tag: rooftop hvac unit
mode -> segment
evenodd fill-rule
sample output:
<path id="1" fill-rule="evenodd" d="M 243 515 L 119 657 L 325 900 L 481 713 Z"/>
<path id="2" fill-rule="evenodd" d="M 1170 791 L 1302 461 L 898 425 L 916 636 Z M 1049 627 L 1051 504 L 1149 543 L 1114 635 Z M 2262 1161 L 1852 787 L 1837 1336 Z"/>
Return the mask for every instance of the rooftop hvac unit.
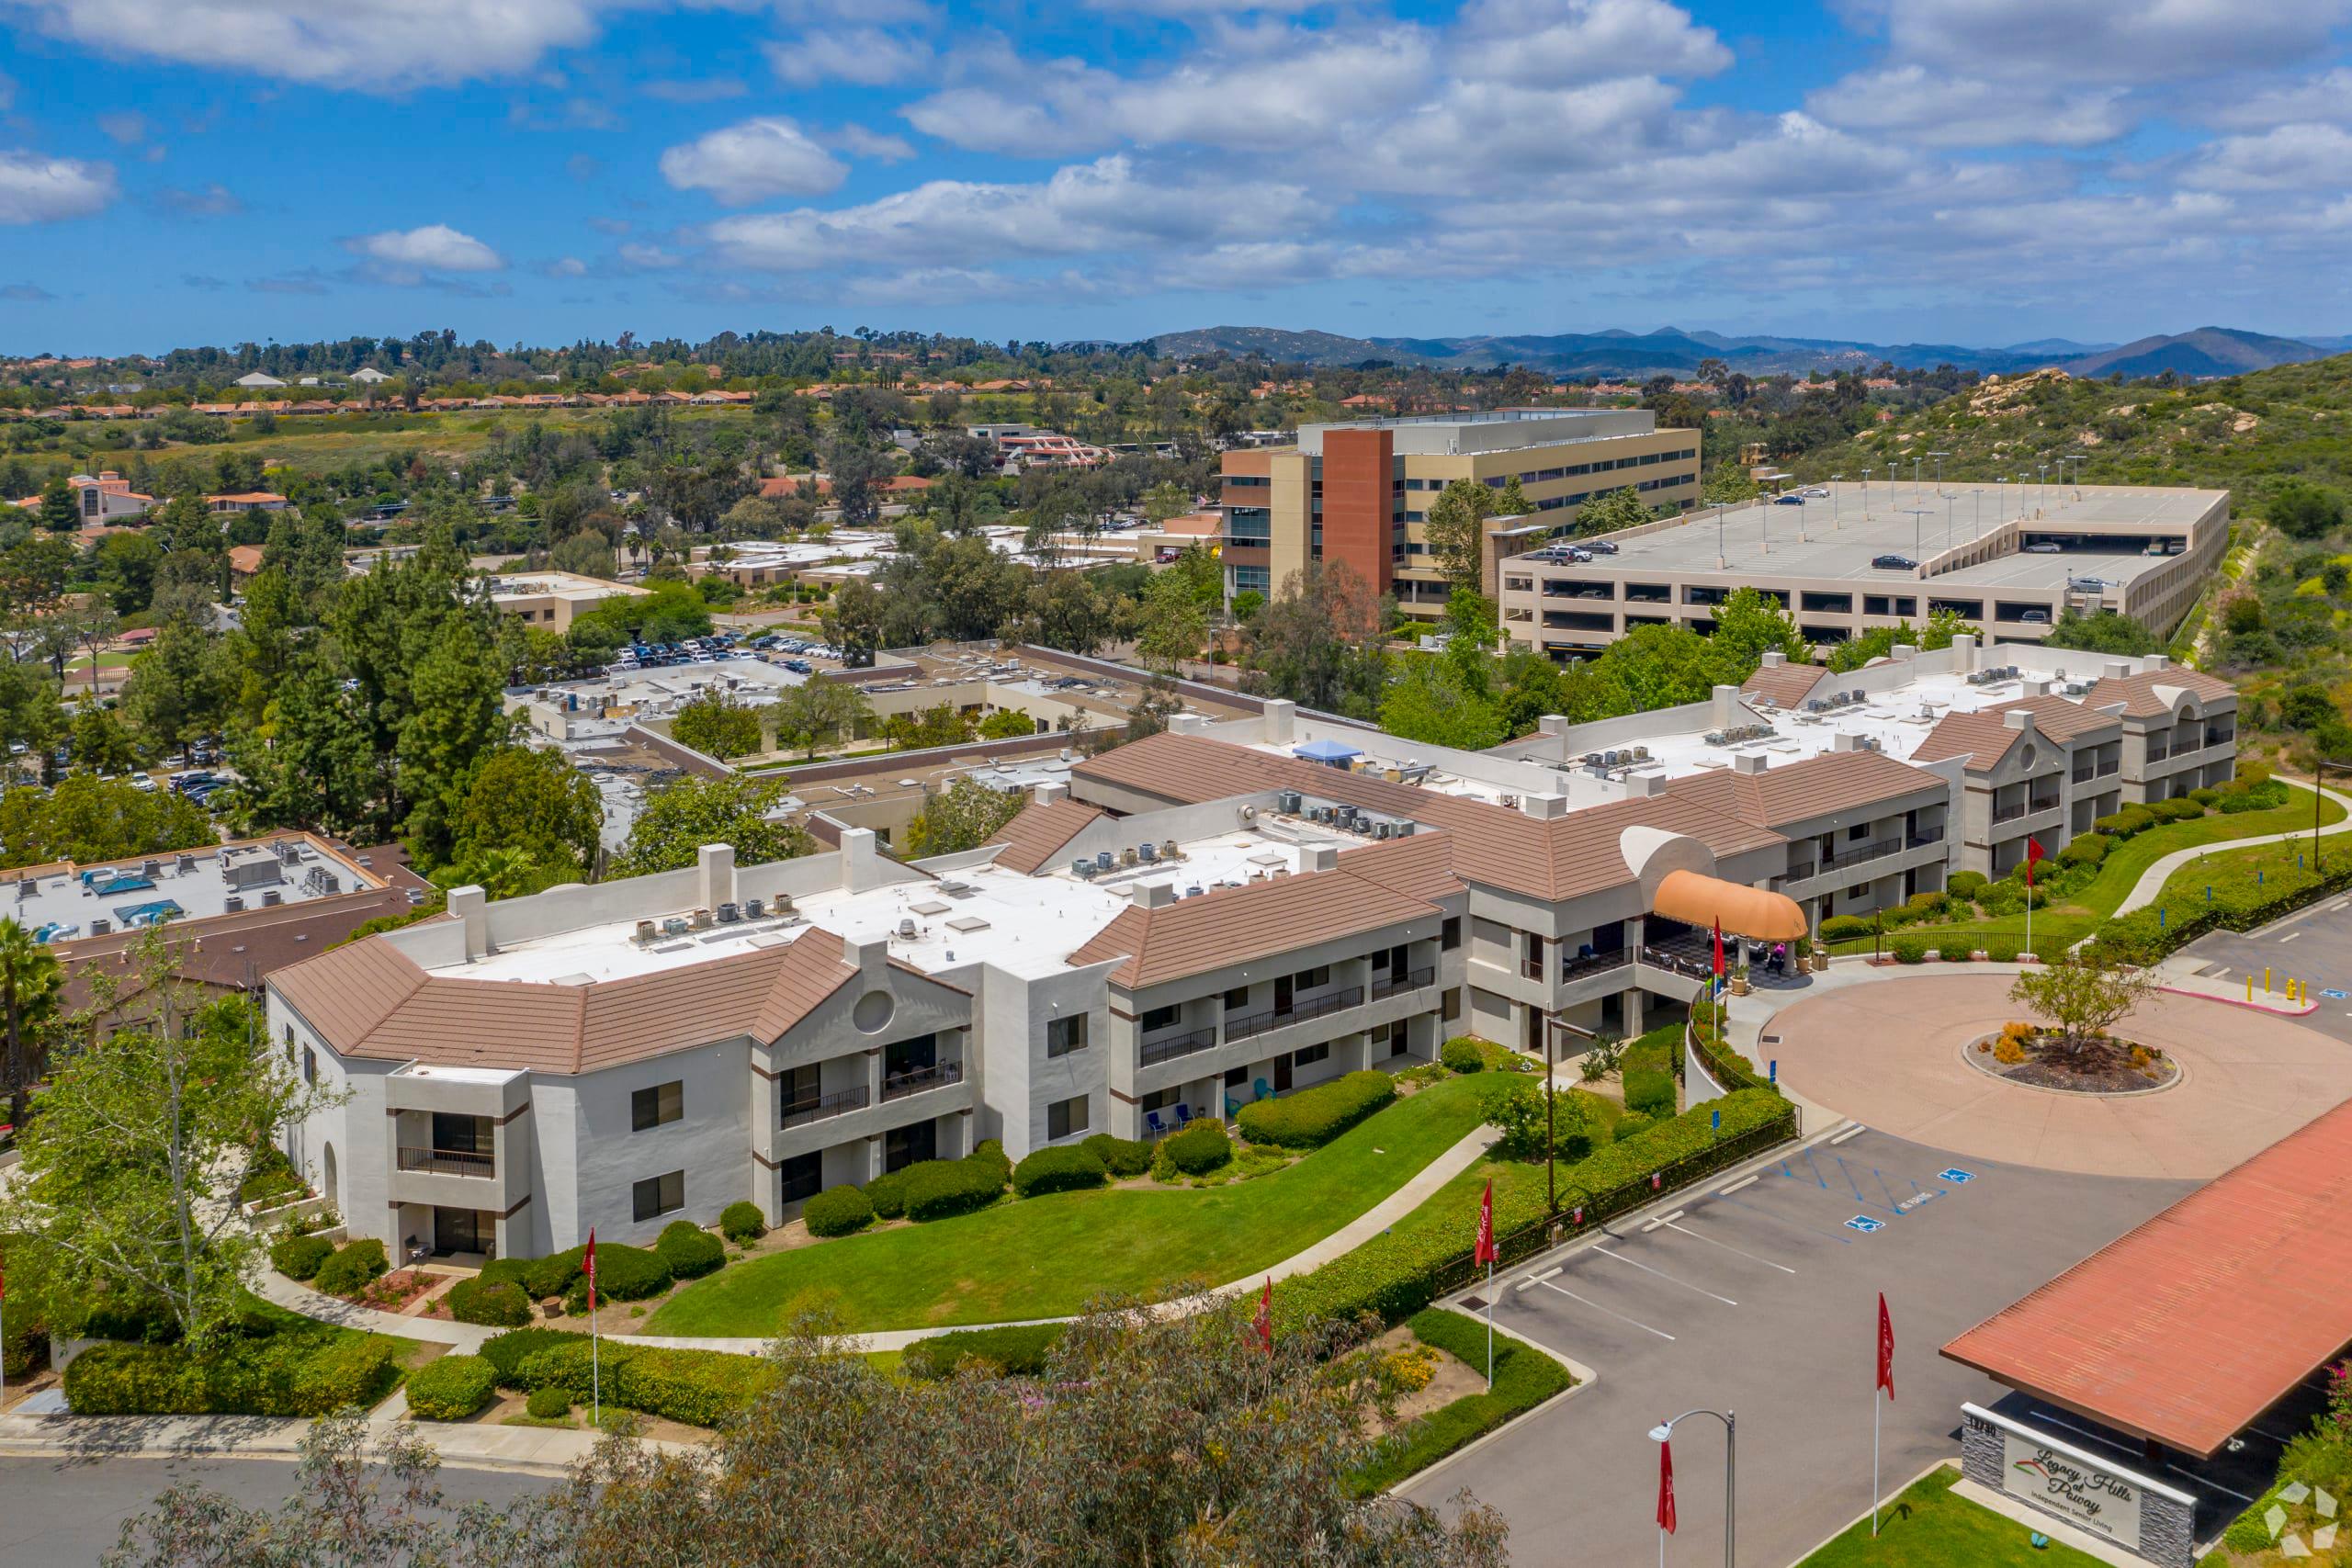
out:
<path id="1" fill-rule="evenodd" d="M 1093 861 L 1091 857 L 1080 856 L 1072 862 L 1072 874 L 1083 879 L 1091 879 L 1096 874 L 1096 868 Z"/>
<path id="2" fill-rule="evenodd" d="M 18 881 L 16 885 L 16 896 L 20 902 L 31 897 L 37 889 L 38 884 L 37 879 L 26 878 Z"/>
<path id="3" fill-rule="evenodd" d="M 1107 872 L 1113 869 L 1114 862 L 1113 852 L 1108 850 L 1098 851 L 1094 858 L 1098 871 Z"/>
<path id="4" fill-rule="evenodd" d="M 1598 767 L 1602 765 L 1602 753 L 1596 751 L 1584 753 L 1582 761 L 1589 767 Z"/>
<path id="5" fill-rule="evenodd" d="M 412 887 L 405 890 L 407 901 L 412 907 L 420 906 L 424 902 L 425 895 L 424 888 Z"/>
<path id="6" fill-rule="evenodd" d="M 1137 846 L 1135 852 L 1145 864 L 1156 863 L 1158 860 L 1158 847 L 1153 843 L 1147 841 Z"/>
<path id="7" fill-rule="evenodd" d="M 1373 822 L 1373 837 L 1383 841 L 1393 837 L 1393 824 L 1389 819 L 1382 818 Z"/>
<path id="8" fill-rule="evenodd" d="M 1302 804 L 1302 795 L 1300 792 L 1293 790 L 1278 791 L 1277 803 L 1277 809 L 1281 814 L 1296 815 L 1300 810 Z"/>
<path id="9" fill-rule="evenodd" d="M 1203 896 L 1206 890 L 1202 886 L 1197 885 L 1188 886 L 1185 894 L 1186 897 L 1197 897 Z"/>
<path id="10" fill-rule="evenodd" d="M 94 936 L 108 934 L 111 929 L 110 922 L 105 918 L 94 918 L 90 923 L 90 933 Z"/>
<path id="11" fill-rule="evenodd" d="M 1707 732 L 1703 738 L 1706 744 L 1719 746 L 1725 744 L 1727 740 L 1727 736 L 1725 732 L 1719 730 Z"/>
<path id="12" fill-rule="evenodd" d="M 736 902 L 727 901 L 720 904 L 717 909 L 717 919 L 721 924 L 737 922 L 741 917 L 740 906 Z"/>
<path id="13" fill-rule="evenodd" d="M 763 919 L 765 912 L 764 899 L 752 897 L 746 900 L 744 904 L 744 911 L 746 919 Z"/>
<path id="14" fill-rule="evenodd" d="M 640 943 L 650 942 L 656 939 L 658 931 L 655 922 L 649 919 L 640 919 L 635 922 L 635 940 Z"/>
<path id="15" fill-rule="evenodd" d="M 191 854 L 182 853 L 175 858 L 175 871 L 178 874 L 185 875 L 191 873 L 195 866 L 195 859 Z"/>
<path id="16" fill-rule="evenodd" d="M 161 872 L 161 862 L 150 858 L 141 863 L 141 874 L 150 880 L 154 879 Z"/>
<path id="17" fill-rule="evenodd" d="M 1163 841 L 1159 847 L 1159 857 L 1165 861 L 1175 861 L 1182 858 L 1177 842 L 1172 838 Z"/>
<path id="18" fill-rule="evenodd" d="M 1500 797 L 1500 805 L 1507 809 L 1517 809 L 1520 804 L 1519 795 L 1507 794 Z"/>
<path id="19" fill-rule="evenodd" d="M 1633 749 L 1634 758 L 1637 761 L 1645 762 L 1651 760 L 1651 755 L 1647 746 L 1637 746 Z"/>
<path id="20" fill-rule="evenodd" d="M 1412 819 L 1397 819 L 1395 826 L 1396 829 L 1395 836 L 1400 838 L 1412 836 L 1416 832 L 1417 824 Z"/>
<path id="21" fill-rule="evenodd" d="M 897 924 L 896 934 L 899 939 L 910 942 L 916 939 L 918 932 L 917 921 L 910 918 L 901 918 Z"/>
<path id="22" fill-rule="evenodd" d="M 673 916 L 662 918 L 662 928 L 665 935 L 675 936 L 684 934 L 688 929 L 688 921 L 683 917 Z"/>
<path id="23" fill-rule="evenodd" d="M 242 912 L 245 907 L 244 899 L 241 896 L 232 894 L 227 896 L 224 900 L 224 912 L 231 913 Z"/>
<path id="24" fill-rule="evenodd" d="M 280 889 L 273 887 L 264 890 L 262 897 L 263 907 L 267 908 L 280 906 L 283 901 L 283 895 Z"/>

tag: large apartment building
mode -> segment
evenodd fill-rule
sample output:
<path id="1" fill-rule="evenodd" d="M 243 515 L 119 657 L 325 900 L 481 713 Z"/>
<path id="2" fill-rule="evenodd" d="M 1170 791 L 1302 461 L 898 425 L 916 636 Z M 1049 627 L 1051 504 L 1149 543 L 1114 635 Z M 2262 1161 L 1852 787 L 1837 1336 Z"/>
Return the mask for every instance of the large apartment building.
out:
<path id="1" fill-rule="evenodd" d="M 302 1076 L 346 1092 L 288 1136 L 288 1152 L 361 1235 L 452 1252 L 544 1253 L 599 1235 L 640 1242 L 680 1215 L 707 1223 L 743 1198 L 779 1220 L 813 1192 L 999 1138 L 1012 1157 L 1102 1131 L 1131 1138 L 1360 1069 L 1424 1061 L 1461 1032 L 1529 1048 L 1673 1017 L 1704 985 L 1712 923 L 1758 905 L 1809 925 L 1941 887 L 1954 870 L 2007 871 L 2031 833 L 2052 853 L 2104 810 L 2227 779 L 2234 758 L 2234 697 L 2227 684 L 2165 662 L 2036 649 L 1991 653 L 1966 638 L 1840 676 L 1777 663 L 1694 705 L 1544 731 L 1487 754 L 1430 748 L 1270 703 L 1247 716 L 1180 716 L 1170 730 L 1075 763 L 980 848 L 911 863 L 888 859 L 867 829 L 834 827 L 828 853 L 739 868 L 728 845 L 706 846 L 696 867 L 494 903 L 458 888 L 446 915 L 283 968 L 269 978 L 270 1035 Z"/>
<path id="2" fill-rule="evenodd" d="M 1600 495 L 1632 487 L 1654 508 L 1689 507 L 1699 498 L 1699 434 L 1658 427 L 1647 410 L 1529 410 L 1301 425 L 1294 446 L 1227 452 L 1223 460 L 1224 560 L 1232 591 L 1272 593 L 1311 560 L 1345 561 L 1380 593 L 1394 592 L 1406 613 L 1432 618 L 1442 611 L 1448 588 L 1429 556 L 1424 525 L 1429 507 L 1449 484 L 1466 478 L 1500 491 L 1516 476 L 1535 514 L 1489 519 L 1484 591 L 1497 592 L 1495 563 L 1574 522 L 1577 507 Z"/>

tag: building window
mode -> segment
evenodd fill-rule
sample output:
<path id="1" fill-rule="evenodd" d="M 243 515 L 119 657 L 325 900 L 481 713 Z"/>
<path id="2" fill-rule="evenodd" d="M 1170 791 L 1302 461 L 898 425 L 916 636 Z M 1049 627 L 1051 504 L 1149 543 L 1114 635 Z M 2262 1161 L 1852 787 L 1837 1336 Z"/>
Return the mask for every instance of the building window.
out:
<path id="1" fill-rule="evenodd" d="M 1868 839 L 1871 826 L 1866 822 L 1851 825 L 1848 831 L 1848 839 L 1849 842 L 1861 841 Z"/>
<path id="2" fill-rule="evenodd" d="M 1304 1067 L 1328 1060 L 1329 1054 L 1329 1043 L 1324 1043 L 1299 1049 L 1293 1054 L 1292 1062 L 1294 1067 Z"/>
<path id="3" fill-rule="evenodd" d="M 1227 1012 L 1243 1011 L 1248 1007 L 1250 991 L 1247 986 L 1228 989 L 1223 996 L 1223 1008 Z"/>
<path id="4" fill-rule="evenodd" d="M 1089 1123 L 1089 1100 L 1087 1096 L 1081 1095 L 1050 1103 L 1047 1108 L 1047 1141 L 1058 1140 L 1087 1130 Z"/>
<path id="5" fill-rule="evenodd" d="M 1443 991 L 1442 1015 L 1443 1020 L 1449 1022 L 1460 1018 L 1462 1010 L 1462 987 L 1453 987 Z"/>
<path id="6" fill-rule="evenodd" d="M 1048 1021 L 1046 1052 L 1048 1058 L 1058 1057 L 1085 1047 L 1087 1043 L 1087 1014 L 1081 1013 Z"/>
<path id="7" fill-rule="evenodd" d="M 1462 921 L 1459 916 L 1449 916 L 1443 919 L 1441 930 L 1441 948 L 1444 951 L 1453 951 L 1460 947 L 1462 940 Z"/>
<path id="8" fill-rule="evenodd" d="M 1144 1010 L 1140 1020 L 1140 1029 L 1146 1032 L 1173 1027 L 1182 1021 L 1182 1004 L 1170 1004 Z"/>
<path id="9" fill-rule="evenodd" d="M 315 1087 L 318 1081 L 317 1062 L 315 1052 L 308 1045 L 302 1048 L 302 1077 L 306 1085 Z"/>
<path id="10" fill-rule="evenodd" d="M 1328 985 L 1329 981 L 1329 966 L 1325 964 L 1296 972 L 1292 976 L 1295 989 L 1304 990 Z"/>
<path id="11" fill-rule="evenodd" d="M 632 1093 L 632 1132 L 642 1132 L 657 1126 L 680 1120 L 682 1116 L 682 1081 L 674 1081 L 638 1089 Z"/>
<path id="12" fill-rule="evenodd" d="M 633 1186 L 633 1219 L 641 1223 L 684 1207 L 684 1177 L 683 1169 L 636 1181 Z"/>
<path id="13" fill-rule="evenodd" d="M 1172 1111 L 1175 1106 L 1182 1101 L 1183 1090 L 1181 1087 L 1171 1087 L 1143 1095 L 1138 1102 L 1139 1111 L 1144 1113 Z"/>

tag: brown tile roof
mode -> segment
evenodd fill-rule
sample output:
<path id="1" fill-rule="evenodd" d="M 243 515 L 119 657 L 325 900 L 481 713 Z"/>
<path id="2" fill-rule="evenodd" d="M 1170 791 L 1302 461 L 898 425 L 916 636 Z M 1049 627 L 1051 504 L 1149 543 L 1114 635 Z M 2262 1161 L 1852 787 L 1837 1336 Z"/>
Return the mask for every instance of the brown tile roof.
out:
<path id="1" fill-rule="evenodd" d="M 486 1065 L 560 1074 L 586 1072 L 746 1034 L 766 1042 L 786 1033 L 856 975 L 838 934 L 813 927 L 789 943 L 625 979 L 581 984 L 517 982 L 430 975 L 389 942 L 375 938 L 291 966 L 272 977 L 277 992 L 342 1055 L 447 1065 Z M 893 967 L 934 985 L 946 984 L 894 960 Z"/>
<path id="2" fill-rule="evenodd" d="M 2210 1456 L 2352 1340 L 2352 1231 L 2342 1220 L 2352 1208 L 2352 1103 L 2328 1111 L 1944 1346 L 1943 1356 L 2115 1427 L 2198 1455 Z"/>
<path id="3" fill-rule="evenodd" d="M 1971 771 L 1989 770 L 2004 757 L 2021 732 L 2008 728 L 2004 716 L 2012 711 L 2031 711 L 2039 732 L 2055 741 L 2067 742 L 2099 729 L 2118 727 L 2114 716 L 2097 711 L 2096 688 L 2092 696 L 2080 703 L 2053 694 L 2019 698 L 1971 713 L 1949 713 L 1936 724 L 1913 754 L 1913 761 L 1925 762 L 1965 754 L 1972 757 Z"/>
<path id="4" fill-rule="evenodd" d="M 2172 704 L 2156 694 L 2159 687 L 2187 692 L 2204 703 L 2234 694 L 2232 683 L 2188 667 L 2176 666 L 2125 677 L 2105 677 L 2094 684 L 2084 702 L 2097 707 L 2121 702 L 2125 716 L 2139 717 L 2162 716 L 2173 712 Z"/>
<path id="5" fill-rule="evenodd" d="M 1669 784 L 1669 795 L 1684 795 L 1752 823 L 1773 829 L 1928 791 L 1942 795 L 1948 786 L 1938 775 L 1875 750 L 1826 753 L 1750 775 L 1724 770 L 1678 779 Z"/>
<path id="6" fill-rule="evenodd" d="M 1744 694 L 1767 700 L 1782 708 L 1798 707 L 1830 673 L 1825 667 L 1805 663 L 1785 663 L 1776 668 L 1760 667 L 1743 682 L 1741 690 Z"/>
<path id="7" fill-rule="evenodd" d="M 1007 845 L 994 863 L 1024 875 L 1033 874 L 1054 859 L 1069 842 L 1093 821 L 1107 815 L 1100 808 L 1065 798 L 1046 804 L 1031 803 L 985 842 Z"/>
<path id="8" fill-rule="evenodd" d="M 1465 885 L 1453 871 L 1453 837 L 1442 831 L 1424 831 L 1407 838 L 1342 850 L 1338 858 L 1338 869 L 1397 894 L 1433 902 L 1465 892 Z"/>
<path id="9" fill-rule="evenodd" d="M 1420 898 L 1400 894 L 1341 870 L 1287 876 L 1206 893 L 1152 908 L 1131 907 L 1069 957 L 1073 964 L 1093 964 L 1124 954 L 1128 960 L 1111 972 L 1112 983 L 1134 990 L 1313 944 L 1440 914 L 1436 907 Z"/>
<path id="10" fill-rule="evenodd" d="M 1487 801 L 1434 791 L 1172 731 L 1129 743 L 1078 765 L 1073 775 L 1122 785 L 1175 803 L 1195 803 L 1258 790 L 1291 787 L 1385 814 L 1406 817 L 1452 835 L 1453 869 L 1459 877 L 1553 901 L 1623 886 L 1634 880 L 1619 852 L 1619 838 L 1626 827 L 1651 826 L 1696 838 L 1722 856 L 1780 842 L 1779 835 L 1678 794 L 1619 801 L 1544 821 Z"/>

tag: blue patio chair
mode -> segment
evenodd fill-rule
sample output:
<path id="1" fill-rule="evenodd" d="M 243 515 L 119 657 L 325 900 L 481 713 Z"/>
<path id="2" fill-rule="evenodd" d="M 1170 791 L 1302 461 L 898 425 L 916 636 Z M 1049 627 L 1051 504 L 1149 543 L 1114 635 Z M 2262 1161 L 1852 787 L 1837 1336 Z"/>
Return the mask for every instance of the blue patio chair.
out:
<path id="1" fill-rule="evenodd" d="M 1174 1109 L 1176 1125 L 1180 1130 L 1190 1122 L 1193 1117 L 1188 1102 L 1180 1102 Z"/>
<path id="2" fill-rule="evenodd" d="M 1260 1077 L 1254 1080 L 1254 1098 L 1261 1100 L 1273 1097 L 1275 1091 L 1265 1077 Z"/>
<path id="3" fill-rule="evenodd" d="M 1156 1138 L 1167 1135 L 1170 1130 L 1162 1122 L 1159 1111 L 1155 1110 L 1146 1112 L 1146 1122 L 1148 1132 Z"/>
<path id="4" fill-rule="evenodd" d="M 1229 1121 L 1237 1117 L 1240 1107 L 1238 1100 L 1228 1095 L 1224 1100 L 1226 1119 Z"/>

